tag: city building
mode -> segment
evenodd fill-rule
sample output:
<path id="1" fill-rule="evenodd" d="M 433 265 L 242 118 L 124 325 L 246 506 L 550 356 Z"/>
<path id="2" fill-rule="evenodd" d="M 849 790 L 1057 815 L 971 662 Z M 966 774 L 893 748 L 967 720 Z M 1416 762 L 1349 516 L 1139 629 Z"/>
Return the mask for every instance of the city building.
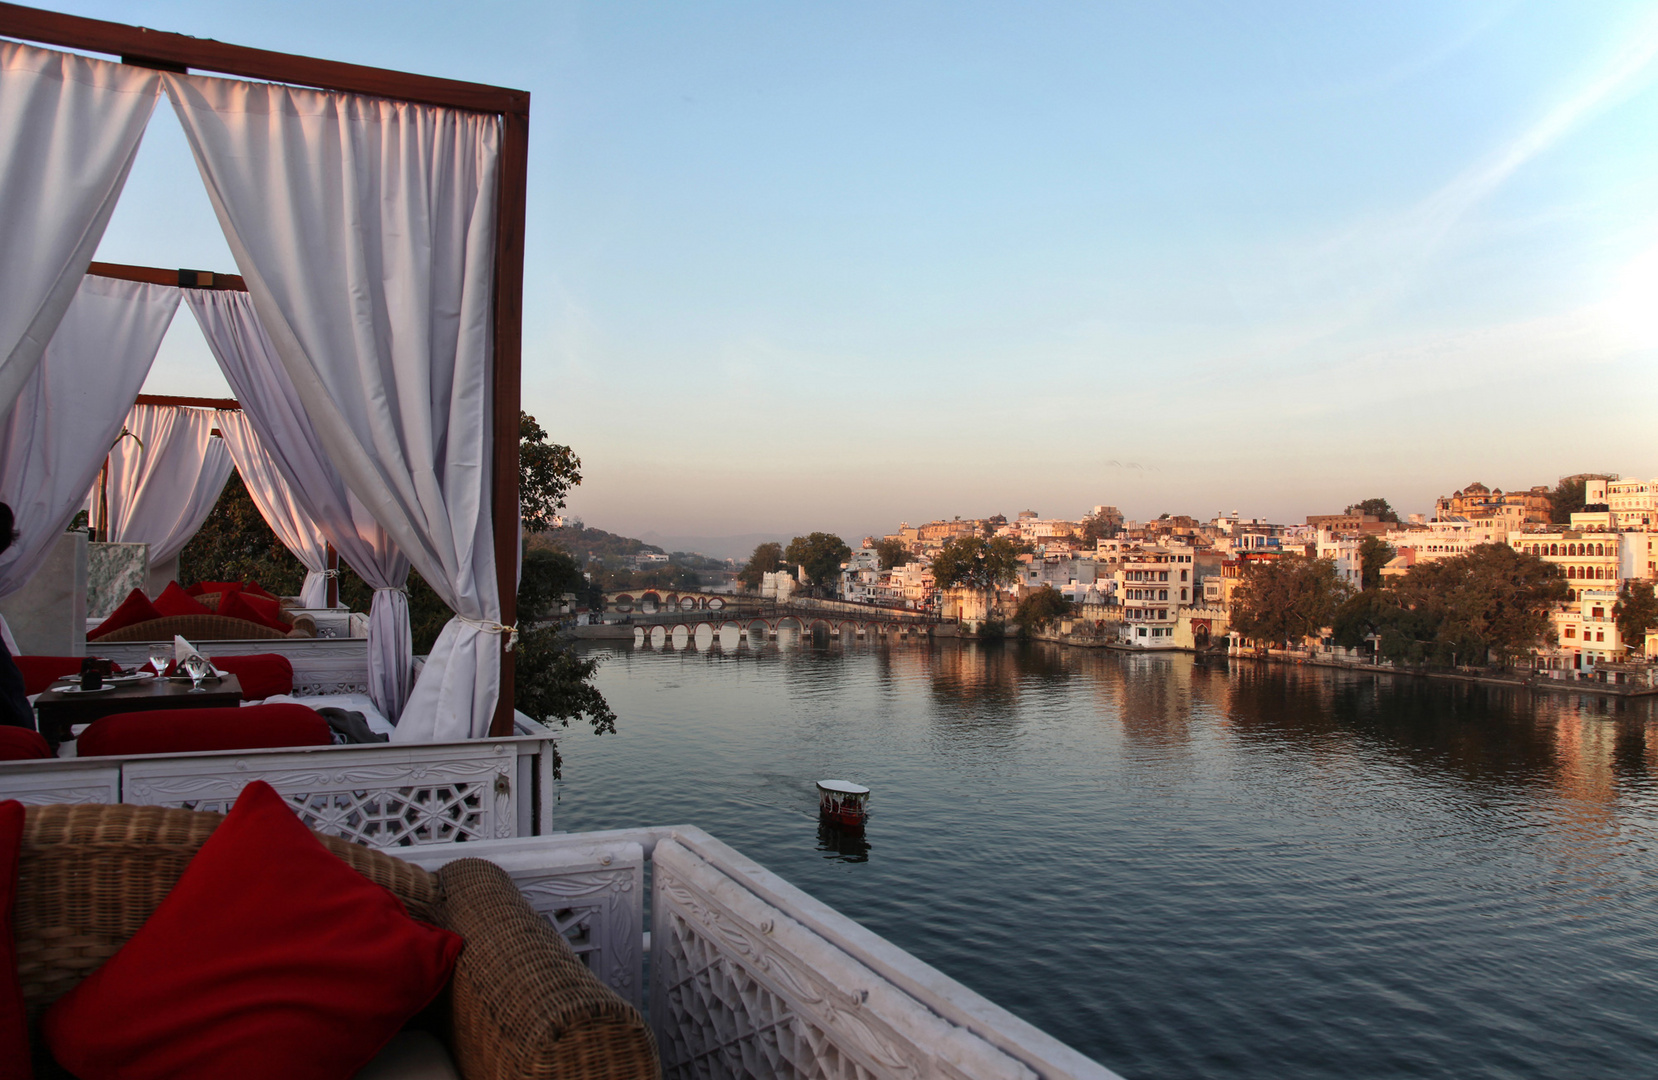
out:
<path id="1" fill-rule="evenodd" d="M 1119 632 L 1125 642 L 1150 646 L 1163 646 L 1171 643 L 1180 608 L 1190 606 L 1194 601 L 1194 548 L 1185 544 L 1140 545 L 1123 551 L 1116 570 L 1117 594 L 1123 617 Z"/>
<path id="2" fill-rule="evenodd" d="M 1645 528 L 1658 524 L 1658 481 L 1589 479 L 1585 483 L 1585 507 L 1604 506 L 1609 517 L 1607 527 L 1616 529 L 1631 528 Z M 1577 515 L 1572 520 L 1577 525 Z"/>
<path id="3" fill-rule="evenodd" d="M 1476 481 L 1448 496 L 1441 496 L 1435 503 L 1435 517 L 1441 520 L 1456 518 L 1471 520 L 1501 518 L 1515 528 L 1528 524 L 1549 524 L 1552 512 L 1551 489 L 1545 486 L 1535 486 L 1524 492 L 1513 491 L 1505 493 L 1500 489 L 1490 489 Z"/>

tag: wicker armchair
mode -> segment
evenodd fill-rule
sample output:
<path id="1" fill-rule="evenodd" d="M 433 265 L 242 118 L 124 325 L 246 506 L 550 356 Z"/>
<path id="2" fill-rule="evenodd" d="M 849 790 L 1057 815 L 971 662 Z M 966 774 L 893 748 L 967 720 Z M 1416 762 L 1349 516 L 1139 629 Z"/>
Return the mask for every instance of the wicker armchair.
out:
<path id="1" fill-rule="evenodd" d="M 501 869 L 480 859 L 461 859 L 432 874 L 381 852 L 318 834 L 320 842 L 362 874 L 396 894 L 413 916 L 459 933 L 466 941 L 448 992 L 423 1015 L 447 1046 L 466 1080 L 523 1078 L 655 1077 L 660 1073 L 654 1042 L 639 1013 L 591 974 L 561 937 L 531 909 Z M 117 951 L 158 906 L 222 815 L 124 804 L 29 807 L 24 831 L 14 923 L 20 980 L 31 1026 L 46 1008 Z M 65 1076 L 35 1038 L 36 1077 Z"/>

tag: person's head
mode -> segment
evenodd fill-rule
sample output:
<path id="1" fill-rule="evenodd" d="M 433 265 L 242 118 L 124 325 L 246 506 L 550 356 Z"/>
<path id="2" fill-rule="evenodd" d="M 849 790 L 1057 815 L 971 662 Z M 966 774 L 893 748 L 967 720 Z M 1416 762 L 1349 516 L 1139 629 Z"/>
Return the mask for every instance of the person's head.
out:
<path id="1" fill-rule="evenodd" d="M 8 549 L 17 537 L 12 508 L 4 502 L 0 502 L 0 554 Z"/>

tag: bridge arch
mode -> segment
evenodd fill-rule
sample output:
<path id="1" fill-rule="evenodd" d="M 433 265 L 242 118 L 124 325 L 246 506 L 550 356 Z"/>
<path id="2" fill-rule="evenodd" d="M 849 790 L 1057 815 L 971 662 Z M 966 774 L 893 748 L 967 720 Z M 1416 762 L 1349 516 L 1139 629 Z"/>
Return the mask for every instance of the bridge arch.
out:
<path id="1" fill-rule="evenodd" d="M 667 638 L 667 632 L 665 627 L 658 625 L 651 628 L 649 635 L 649 640 L 652 647 L 658 649 L 662 648 Z"/>
<path id="2" fill-rule="evenodd" d="M 616 610 L 623 612 L 629 612 L 633 609 L 634 599 L 629 593 L 622 593 L 615 597 L 613 604 Z"/>

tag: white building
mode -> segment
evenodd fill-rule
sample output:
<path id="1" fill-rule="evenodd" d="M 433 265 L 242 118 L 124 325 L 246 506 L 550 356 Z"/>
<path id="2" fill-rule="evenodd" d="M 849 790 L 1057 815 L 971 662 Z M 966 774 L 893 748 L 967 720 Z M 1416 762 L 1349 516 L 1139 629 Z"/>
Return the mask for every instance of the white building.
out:
<path id="1" fill-rule="evenodd" d="M 1589 505 L 1605 505 L 1610 516 L 1609 527 L 1617 529 L 1630 528 L 1647 528 L 1658 524 L 1658 480 L 1648 481 L 1631 479 L 1611 481 L 1588 479 L 1585 483 L 1585 503 Z"/>
<path id="2" fill-rule="evenodd" d="M 1132 545 L 1123 551 L 1116 573 L 1118 599 L 1123 610 L 1123 620 L 1119 632 L 1124 641 L 1149 647 L 1170 645 L 1180 608 L 1194 603 L 1194 548 L 1184 544 L 1159 544 L 1155 545 Z"/>

